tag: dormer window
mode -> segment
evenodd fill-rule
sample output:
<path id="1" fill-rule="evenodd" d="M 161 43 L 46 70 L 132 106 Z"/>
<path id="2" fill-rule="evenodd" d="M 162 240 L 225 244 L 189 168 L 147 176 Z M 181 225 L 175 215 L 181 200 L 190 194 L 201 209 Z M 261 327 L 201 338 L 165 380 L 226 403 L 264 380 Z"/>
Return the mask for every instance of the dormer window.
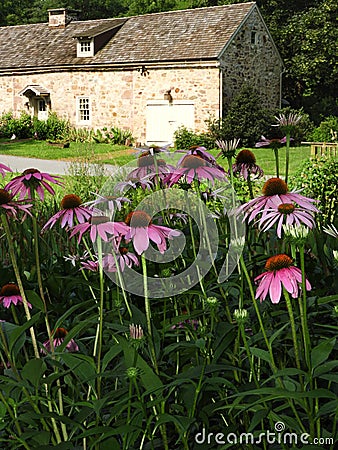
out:
<path id="1" fill-rule="evenodd" d="M 78 40 L 77 45 L 77 56 L 80 57 L 89 57 L 94 56 L 94 44 L 93 39 L 84 39 L 82 40 Z"/>

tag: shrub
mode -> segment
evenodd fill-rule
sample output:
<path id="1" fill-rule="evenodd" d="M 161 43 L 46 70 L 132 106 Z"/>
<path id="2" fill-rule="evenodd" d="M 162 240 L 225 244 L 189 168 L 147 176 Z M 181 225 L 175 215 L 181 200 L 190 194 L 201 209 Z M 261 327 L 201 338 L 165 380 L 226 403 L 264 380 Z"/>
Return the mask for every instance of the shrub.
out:
<path id="1" fill-rule="evenodd" d="M 330 116 L 323 120 L 318 127 L 314 129 L 311 135 L 311 140 L 315 142 L 330 142 L 335 139 L 334 138 L 333 133 L 334 133 L 338 134 L 338 117 L 336 116 Z"/>
<path id="2" fill-rule="evenodd" d="M 103 132 L 105 133 L 104 139 L 107 139 L 107 142 L 110 143 L 117 145 L 125 145 L 128 140 L 131 144 L 134 140 L 134 139 L 130 130 L 126 129 L 122 129 L 118 127 L 111 127 L 109 131 L 107 128 L 103 128 Z M 102 133 L 101 138 L 104 137 Z"/>
<path id="3" fill-rule="evenodd" d="M 337 217 L 337 201 L 338 191 L 337 187 L 338 169 L 338 159 L 327 159 L 325 156 L 320 158 L 312 158 L 304 163 L 291 181 L 294 188 L 299 189 L 303 189 L 301 194 L 319 200 L 318 207 L 321 213 L 316 215 L 318 221 L 320 225 L 324 226 L 331 223 L 334 223 Z"/>
<path id="4" fill-rule="evenodd" d="M 10 112 L 2 115 L 0 121 L 0 134 L 2 137 L 9 138 L 14 134 L 17 138 L 22 139 L 28 138 L 32 137 L 33 133 L 32 128 L 32 119 L 30 115 L 25 112 L 21 112 L 20 117 L 18 118 L 14 117 L 12 113 Z"/>
<path id="5" fill-rule="evenodd" d="M 228 141 L 240 137 L 242 146 L 253 146 L 267 130 L 273 122 L 273 114 L 262 106 L 261 100 L 257 92 L 249 86 L 244 86 L 232 101 L 223 119 L 209 119 L 209 133 L 213 136 L 214 140 L 218 139 Z"/>
<path id="6" fill-rule="evenodd" d="M 174 144 L 177 149 L 187 150 L 192 146 L 198 145 L 203 146 L 207 149 L 213 149 L 215 146 L 215 140 L 210 133 L 196 133 L 181 125 L 174 133 Z"/>
<path id="7" fill-rule="evenodd" d="M 46 140 L 56 140 L 54 141 L 63 140 L 68 140 L 69 137 L 70 127 L 69 121 L 64 119 L 60 119 L 55 112 L 50 113 L 46 122 L 47 131 L 46 136 Z"/>

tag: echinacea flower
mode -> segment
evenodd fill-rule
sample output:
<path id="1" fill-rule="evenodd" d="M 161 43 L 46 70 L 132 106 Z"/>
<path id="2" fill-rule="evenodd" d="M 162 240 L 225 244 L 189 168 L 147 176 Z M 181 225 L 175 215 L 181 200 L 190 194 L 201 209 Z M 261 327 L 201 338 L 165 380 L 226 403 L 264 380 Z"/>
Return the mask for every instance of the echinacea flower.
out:
<path id="1" fill-rule="evenodd" d="M 58 185 L 63 185 L 63 183 L 58 180 L 58 176 L 53 177 L 49 174 L 38 170 L 33 168 L 25 170 L 22 174 L 12 179 L 5 187 L 5 189 L 11 190 L 14 196 L 15 195 L 19 194 L 19 200 L 23 200 L 26 196 L 30 200 L 34 198 L 34 193 L 36 192 L 41 200 L 42 202 L 44 199 L 44 188 L 52 195 L 56 194 L 54 190 L 49 183 L 52 183 Z"/>
<path id="2" fill-rule="evenodd" d="M 173 166 L 169 165 L 162 159 L 156 159 L 156 156 L 147 152 L 140 155 L 137 160 L 137 165 L 138 167 L 130 172 L 127 177 L 127 181 L 134 180 L 139 180 L 145 178 L 150 181 L 155 182 L 159 179 L 161 180 L 174 170 Z"/>
<path id="3" fill-rule="evenodd" d="M 100 212 L 104 211 L 108 216 L 108 213 L 112 213 L 116 210 L 121 211 L 123 203 L 129 203 L 132 201 L 126 197 L 120 196 L 115 196 L 109 195 L 105 196 L 98 194 L 93 193 L 97 198 L 93 200 L 87 202 L 82 205 L 84 206 L 93 208 L 94 214 L 98 209 Z M 96 209 L 97 205 L 99 207 Z"/>
<path id="4" fill-rule="evenodd" d="M 21 211 L 27 214 L 31 215 L 29 209 L 34 205 L 25 203 L 23 201 L 13 200 L 14 195 L 6 189 L 0 189 L 0 212 L 4 212 L 7 216 L 16 217 L 18 211 Z"/>
<path id="5" fill-rule="evenodd" d="M 327 234 L 338 239 L 338 231 L 336 227 L 332 224 L 325 226 L 324 228 L 323 226 L 323 231 Z"/>
<path id="6" fill-rule="evenodd" d="M 290 114 L 278 114 L 280 115 L 274 117 L 277 121 L 277 126 L 278 126 L 284 131 L 288 133 L 294 129 L 299 123 L 302 119 L 302 114 L 292 113 L 288 113 Z"/>
<path id="7" fill-rule="evenodd" d="M 141 325 L 130 324 L 129 326 L 130 338 L 133 340 L 141 340 L 144 336 L 144 334 L 143 329 Z"/>
<path id="8" fill-rule="evenodd" d="M 52 333 L 53 345 L 54 349 L 55 349 L 63 343 L 68 333 L 68 331 L 64 328 L 60 327 L 55 330 L 55 332 L 53 329 Z M 79 348 L 74 339 L 70 339 L 66 346 L 66 350 L 70 352 L 75 352 L 79 351 Z M 50 338 L 43 343 L 44 348 L 48 351 L 46 352 L 51 352 L 51 345 Z M 42 351 L 43 353 L 47 353 L 43 350 Z"/>
<path id="9" fill-rule="evenodd" d="M 91 217 L 93 213 L 90 209 L 84 206 L 81 206 L 82 202 L 79 196 L 73 194 L 69 194 L 64 196 L 61 202 L 61 210 L 51 217 L 46 223 L 42 229 L 43 232 L 47 228 L 51 229 L 59 219 L 61 221 L 60 225 L 63 229 L 67 224 L 69 228 L 70 227 L 74 226 L 74 219 L 76 218 L 78 223 L 83 223 Z"/>
<path id="10" fill-rule="evenodd" d="M 286 241 L 291 243 L 297 245 L 297 246 L 304 245 L 307 240 L 310 229 L 307 226 L 303 225 L 294 225 L 284 224 L 283 226 L 284 236 Z"/>
<path id="11" fill-rule="evenodd" d="M 310 230 L 315 226 L 315 222 L 312 211 L 308 211 L 301 208 L 297 208 L 294 204 L 290 203 L 281 203 L 273 209 L 268 209 L 264 215 L 257 222 L 260 229 L 264 232 L 271 228 L 275 224 L 277 223 L 277 236 L 281 239 L 282 227 L 284 220 L 287 225 L 298 225 L 305 224 Z"/>
<path id="12" fill-rule="evenodd" d="M 213 184 L 215 179 L 221 180 L 225 180 L 225 173 L 219 169 L 217 167 L 213 166 L 200 156 L 196 155 L 192 155 L 188 154 L 182 160 L 178 168 L 174 169 L 172 173 L 163 181 L 170 187 L 175 184 L 183 178 L 184 178 L 187 183 L 190 184 L 196 179 L 200 181 L 207 179 Z"/>
<path id="13" fill-rule="evenodd" d="M 232 165 L 232 170 L 234 175 L 240 174 L 246 181 L 251 175 L 255 176 L 252 178 L 261 178 L 264 174 L 263 170 L 256 164 L 256 158 L 252 151 L 245 149 L 240 151 L 236 157 L 235 164 Z"/>
<path id="14" fill-rule="evenodd" d="M 285 135 L 282 139 L 277 138 L 269 139 L 263 136 L 261 136 L 261 140 L 255 144 L 256 149 L 257 148 L 264 147 L 278 148 L 282 146 L 282 145 L 286 143 L 286 139 Z"/>
<path id="15" fill-rule="evenodd" d="M 240 141 L 240 139 L 235 139 L 227 141 L 221 140 L 217 140 L 215 141 L 216 145 L 220 148 L 221 152 L 217 155 L 217 158 L 222 155 L 224 159 L 225 158 L 230 158 L 234 157 L 237 148 Z"/>
<path id="16" fill-rule="evenodd" d="M 138 180 L 137 179 L 133 179 L 131 180 L 118 182 L 115 186 L 115 190 L 121 193 L 125 193 L 129 191 L 129 189 L 136 189 L 140 187 L 145 190 L 146 189 L 151 190 L 154 185 L 150 180 L 146 179 L 142 179 Z"/>
<path id="17" fill-rule="evenodd" d="M 107 242 L 111 236 L 125 235 L 129 231 L 129 227 L 125 223 L 121 222 L 111 222 L 107 216 L 92 216 L 88 222 L 82 223 L 76 225 L 70 229 L 70 239 L 77 234 L 79 234 L 78 240 L 79 244 L 81 240 L 84 233 L 89 232 L 90 238 L 94 244 L 98 235 L 102 240 Z"/>
<path id="18" fill-rule="evenodd" d="M 167 248 L 166 239 L 171 239 L 181 234 L 179 231 L 168 228 L 169 227 L 155 225 L 152 223 L 151 218 L 148 214 L 141 210 L 137 210 L 128 214 L 124 222 L 130 227 L 129 230 L 125 236 L 125 240 L 132 240 L 135 251 L 140 255 L 147 250 L 152 240 L 157 246 L 160 252 L 163 253 Z"/>
<path id="19" fill-rule="evenodd" d="M 20 293 L 19 287 L 14 283 L 8 283 L 1 288 L 0 293 L 0 300 L 5 308 L 9 308 L 11 304 L 15 305 L 16 306 L 21 303 L 23 303 L 22 297 Z M 32 308 L 31 304 L 27 302 L 28 308 Z"/>
<path id="20" fill-rule="evenodd" d="M 12 169 L 11 169 L 5 165 L 1 163 L 0 164 L 0 173 L 4 178 L 6 174 L 5 175 L 5 171 L 12 172 Z"/>
<path id="21" fill-rule="evenodd" d="M 316 200 L 303 196 L 296 191 L 289 192 L 287 184 L 286 182 L 279 178 L 271 178 L 264 183 L 262 191 L 264 196 L 257 197 L 242 205 L 237 210 L 245 213 L 245 218 L 250 222 L 256 218 L 261 212 L 263 221 L 265 216 L 269 213 L 270 209 L 274 209 L 283 203 L 298 205 L 303 211 L 312 212 L 318 212 L 318 209 L 313 204 Z"/>
<path id="22" fill-rule="evenodd" d="M 224 171 L 223 167 L 217 164 L 216 159 L 212 154 L 207 151 L 205 147 L 196 145 L 190 147 L 188 151 L 184 151 L 185 155 L 177 162 L 177 166 L 179 166 L 183 160 L 186 155 L 192 155 L 199 156 L 210 164 L 218 168 L 219 170 Z M 177 150 L 177 152 L 182 152 L 181 150 Z"/>
<path id="23" fill-rule="evenodd" d="M 270 257 L 265 264 L 265 268 L 267 271 L 255 278 L 255 282 L 259 284 L 256 292 L 255 299 L 259 298 L 261 302 L 269 295 L 272 303 L 279 303 L 283 286 L 289 294 L 290 293 L 293 298 L 297 298 L 299 294 L 299 286 L 302 282 L 302 273 L 300 269 L 292 265 L 293 263 L 292 259 L 285 254 L 281 254 Z M 305 281 L 306 290 L 311 290 L 311 286 L 307 278 Z"/>
<path id="24" fill-rule="evenodd" d="M 126 266 L 131 268 L 133 264 L 137 266 L 139 265 L 139 261 L 136 255 L 129 251 L 127 247 L 119 246 L 115 253 L 116 254 L 106 254 L 102 259 L 102 264 L 104 269 L 109 272 L 117 272 L 116 262 L 118 263 L 119 269 L 123 272 Z"/>

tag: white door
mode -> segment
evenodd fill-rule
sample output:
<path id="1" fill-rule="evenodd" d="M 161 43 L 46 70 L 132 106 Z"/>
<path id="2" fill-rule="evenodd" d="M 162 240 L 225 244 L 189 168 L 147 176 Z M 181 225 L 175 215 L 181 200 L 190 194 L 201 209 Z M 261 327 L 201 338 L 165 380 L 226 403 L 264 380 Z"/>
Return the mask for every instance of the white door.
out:
<path id="1" fill-rule="evenodd" d="M 47 105 L 45 101 L 46 100 L 40 99 L 38 100 L 37 101 L 37 116 L 39 120 L 47 120 L 48 118 L 48 114 Z"/>
<path id="2" fill-rule="evenodd" d="M 149 145 L 154 144 L 159 146 L 173 143 L 174 139 L 174 133 L 180 126 L 184 126 L 190 129 L 194 130 L 194 104 L 192 101 L 184 100 L 175 100 L 171 103 L 166 100 L 150 100 L 147 102 L 146 113 L 146 144 Z"/>

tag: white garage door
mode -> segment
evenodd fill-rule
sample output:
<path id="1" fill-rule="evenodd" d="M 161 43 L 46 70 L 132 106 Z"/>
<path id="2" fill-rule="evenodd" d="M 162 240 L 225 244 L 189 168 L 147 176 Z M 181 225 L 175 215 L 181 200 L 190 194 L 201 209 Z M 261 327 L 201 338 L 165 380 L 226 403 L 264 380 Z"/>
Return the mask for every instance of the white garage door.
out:
<path id="1" fill-rule="evenodd" d="M 174 133 L 181 125 L 194 130 L 194 104 L 192 101 L 184 100 L 175 100 L 171 103 L 166 100 L 150 100 L 147 102 L 146 113 L 146 144 L 149 145 L 153 144 L 160 145 L 165 145 L 173 142 L 174 138 Z"/>

